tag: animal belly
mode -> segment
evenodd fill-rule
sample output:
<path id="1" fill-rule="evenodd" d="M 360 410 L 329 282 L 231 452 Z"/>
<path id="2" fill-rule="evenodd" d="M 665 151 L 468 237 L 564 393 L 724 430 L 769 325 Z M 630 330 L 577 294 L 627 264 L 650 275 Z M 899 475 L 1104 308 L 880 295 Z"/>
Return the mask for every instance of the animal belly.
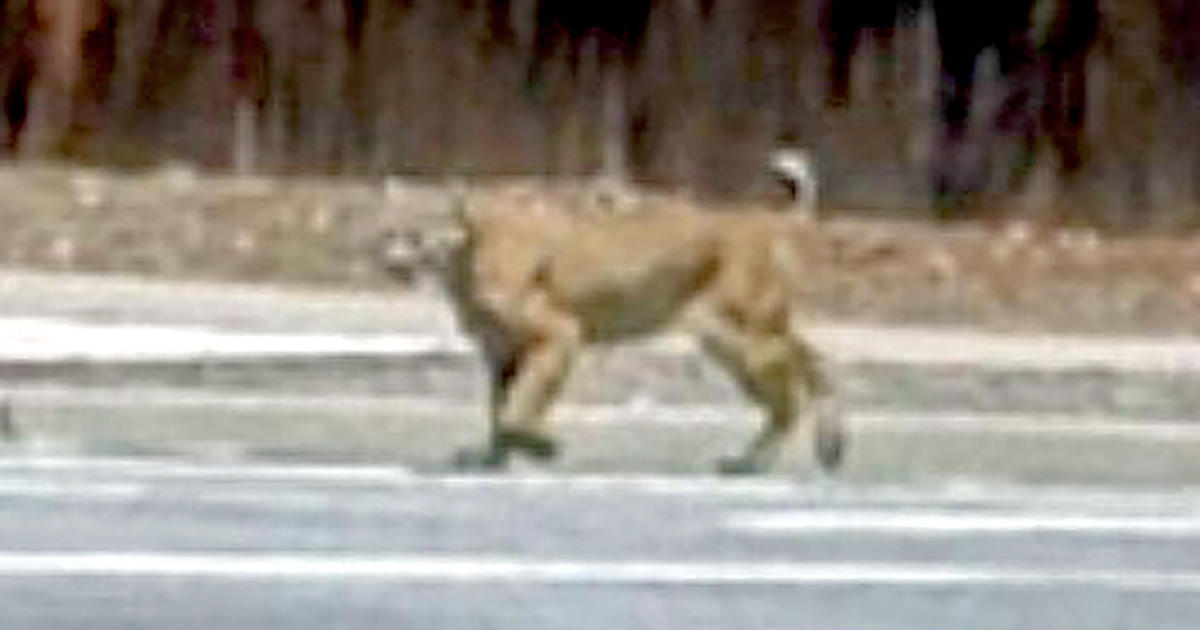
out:
<path id="1" fill-rule="evenodd" d="M 668 276 L 646 277 L 638 282 L 631 282 L 625 277 L 622 282 L 598 285 L 574 294 L 569 301 L 572 309 L 580 319 L 589 339 L 598 341 L 623 339 L 651 334 L 672 324 L 684 306 L 697 293 L 693 282 L 679 282 L 680 278 L 676 275 L 674 283 L 663 282 Z"/>
<path id="2" fill-rule="evenodd" d="M 613 300 L 599 300 L 587 303 L 582 311 L 584 318 L 584 326 L 589 340 L 600 341 L 618 340 L 651 334 L 667 326 L 671 323 L 678 311 L 673 304 L 668 304 L 652 297 L 641 296 L 628 302 L 621 302 Z"/>
<path id="3" fill-rule="evenodd" d="M 547 286 L 558 302 L 566 306 L 578 317 L 589 337 L 595 340 L 614 339 L 648 334 L 670 324 L 684 306 L 698 295 L 713 276 L 716 259 L 704 242 L 702 232 L 660 242 L 653 241 L 645 234 L 623 232 L 604 239 L 581 239 L 572 247 L 563 247 L 556 251 L 546 271 Z"/>

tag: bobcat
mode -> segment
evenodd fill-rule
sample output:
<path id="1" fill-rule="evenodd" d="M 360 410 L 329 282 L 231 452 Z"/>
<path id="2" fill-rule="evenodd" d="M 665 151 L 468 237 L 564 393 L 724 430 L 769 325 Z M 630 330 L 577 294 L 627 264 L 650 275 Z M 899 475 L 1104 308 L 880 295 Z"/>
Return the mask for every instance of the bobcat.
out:
<path id="1" fill-rule="evenodd" d="M 647 208 L 631 214 L 568 211 L 545 204 L 532 195 L 502 194 L 479 200 L 460 193 L 454 203 L 453 217 L 437 228 L 415 225 L 388 234 L 383 259 L 388 270 L 409 278 L 421 271 L 433 271 L 452 302 L 461 325 L 480 345 L 490 380 L 491 433 L 489 445 L 458 454 L 460 467 L 502 468 L 514 451 L 545 461 L 556 456 L 556 443 L 545 431 L 544 416 L 562 387 L 577 354 L 588 345 L 605 345 L 678 327 L 693 334 L 707 355 L 731 373 L 744 392 L 765 410 L 764 426 L 742 454 L 720 460 L 719 471 L 731 474 L 760 472 L 768 468 L 794 425 L 801 393 L 816 405 L 816 454 L 822 469 L 836 469 L 843 455 L 844 432 L 829 380 L 816 353 L 790 329 L 793 282 L 792 217 L 776 212 L 716 213 L 672 206 Z"/>

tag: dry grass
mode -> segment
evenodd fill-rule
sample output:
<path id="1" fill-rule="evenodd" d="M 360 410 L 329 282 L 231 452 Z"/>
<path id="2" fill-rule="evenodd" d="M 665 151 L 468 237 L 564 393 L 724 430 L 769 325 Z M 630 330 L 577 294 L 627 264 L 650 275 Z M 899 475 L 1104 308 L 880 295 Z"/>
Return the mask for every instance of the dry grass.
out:
<path id="1" fill-rule="evenodd" d="M 320 179 L 258 180 L 200 177 L 182 168 L 123 174 L 45 166 L 0 169 L 0 264 L 17 267 L 263 282 L 332 284 L 367 289 L 381 289 L 388 282 L 372 261 L 371 244 L 383 226 L 406 214 L 445 203 L 442 187 L 409 183 L 388 188 L 377 181 Z M 1191 235 L 1117 238 L 1082 229 L 1037 229 L 1025 223 L 992 228 L 968 223 L 947 227 L 919 222 L 836 218 L 802 231 L 802 265 L 808 279 L 802 295 L 813 316 L 899 323 L 946 323 L 1020 329 L 1123 332 L 1200 332 L 1200 237 Z M 555 204 L 575 194 L 569 186 L 545 195 Z"/>

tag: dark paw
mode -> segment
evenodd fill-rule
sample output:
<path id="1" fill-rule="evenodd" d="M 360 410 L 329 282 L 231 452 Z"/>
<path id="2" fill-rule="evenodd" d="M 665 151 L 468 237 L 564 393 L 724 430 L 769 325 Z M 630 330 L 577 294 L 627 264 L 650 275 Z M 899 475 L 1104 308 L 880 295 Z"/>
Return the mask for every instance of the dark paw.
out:
<path id="1" fill-rule="evenodd" d="M 490 448 L 485 449 L 469 448 L 459 451 L 455 456 L 453 462 L 455 468 L 461 471 L 470 472 L 478 472 L 502 470 L 507 462 L 506 453 L 502 450 Z"/>
<path id="2" fill-rule="evenodd" d="M 823 418 L 818 425 L 815 440 L 816 459 L 821 469 L 827 472 L 834 472 L 842 466 L 845 455 L 847 440 L 844 428 L 839 417 Z"/>
<path id="3" fill-rule="evenodd" d="M 550 438 L 524 431 L 507 431 L 500 434 L 498 440 L 502 449 L 522 452 L 530 457 L 540 461 L 547 461 L 556 458 L 558 450 L 556 443 Z"/>
<path id="4" fill-rule="evenodd" d="M 731 476 L 742 476 L 759 474 L 763 472 L 765 467 L 756 458 L 742 456 L 724 458 L 719 461 L 717 467 L 718 472 L 722 475 Z"/>
<path id="5" fill-rule="evenodd" d="M 824 432 L 817 435 L 816 450 L 817 461 L 823 471 L 833 472 L 839 469 L 842 465 L 845 453 L 845 438 L 841 432 Z"/>

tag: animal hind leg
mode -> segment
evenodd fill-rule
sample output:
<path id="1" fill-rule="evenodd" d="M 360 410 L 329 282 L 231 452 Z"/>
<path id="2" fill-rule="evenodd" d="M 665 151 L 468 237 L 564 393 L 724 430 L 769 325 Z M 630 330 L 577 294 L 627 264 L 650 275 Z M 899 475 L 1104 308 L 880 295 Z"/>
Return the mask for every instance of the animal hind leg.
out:
<path id="1" fill-rule="evenodd" d="M 796 374 L 793 357 L 786 336 L 778 334 L 763 335 L 750 333 L 727 321 L 706 321 L 699 334 L 704 350 L 733 377 L 745 394 L 761 406 L 765 414 L 764 424 L 742 454 L 722 459 L 718 466 L 719 471 L 726 474 L 748 474 L 764 471 L 776 459 L 784 440 L 793 428 L 797 409 L 794 383 Z"/>
<path id="2" fill-rule="evenodd" d="M 846 439 L 840 410 L 837 405 L 833 384 L 818 353 L 803 340 L 785 330 L 767 333 L 753 333 L 731 323 L 710 320 L 699 330 L 705 351 L 733 376 L 745 394 L 761 407 L 765 415 L 763 426 L 741 455 L 721 460 L 719 471 L 729 474 L 743 474 L 759 472 L 770 466 L 778 456 L 783 444 L 794 428 L 801 404 L 798 395 L 803 394 L 806 402 L 815 408 L 815 447 L 817 461 L 823 470 L 833 470 L 839 467 L 844 455 Z M 797 391 L 797 380 L 802 390 Z"/>
<path id="3" fill-rule="evenodd" d="M 805 389 L 809 404 L 815 409 L 815 451 L 817 462 L 824 471 L 833 471 L 840 467 L 844 458 L 847 441 L 843 416 L 837 400 L 835 389 L 823 360 L 820 355 L 803 340 L 793 335 L 789 335 L 788 339 L 792 361 L 798 371 L 798 375 Z"/>
<path id="4" fill-rule="evenodd" d="M 750 350 L 746 362 L 743 388 L 762 408 L 765 415 L 762 427 L 741 455 L 725 459 L 720 464 L 720 471 L 727 474 L 744 474 L 764 471 L 777 459 L 783 443 L 794 428 L 797 409 L 796 393 L 794 387 L 795 376 L 794 367 L 781 339 L 765 339 L 754 342 L 758 347 Z"/>

